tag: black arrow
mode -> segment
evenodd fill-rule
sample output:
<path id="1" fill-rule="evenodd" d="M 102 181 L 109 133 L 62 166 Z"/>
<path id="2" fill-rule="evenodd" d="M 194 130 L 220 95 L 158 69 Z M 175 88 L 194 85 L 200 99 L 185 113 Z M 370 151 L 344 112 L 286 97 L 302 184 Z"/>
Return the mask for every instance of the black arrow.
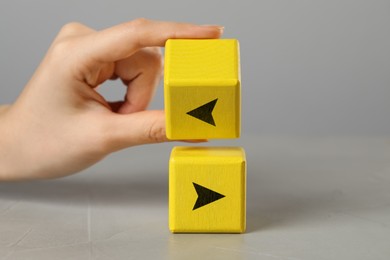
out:
<path id="1" fill-rule="evenodd" d="M 218 99 L 216 99 L 188 112 L 186 113 L 196 118 L 214 126 L 216 126 L 212 114 L 212 112 L 215 106 Z"/>
<path id="2" fill-rule="evenodd" d="M 194 210 L 201 207 L 220 199 L 225 197 L 225 195 L 223 195 L 193 182 L 194 187 L 198 195 L 198 197 L 193 208 L 193 210 Z"/>

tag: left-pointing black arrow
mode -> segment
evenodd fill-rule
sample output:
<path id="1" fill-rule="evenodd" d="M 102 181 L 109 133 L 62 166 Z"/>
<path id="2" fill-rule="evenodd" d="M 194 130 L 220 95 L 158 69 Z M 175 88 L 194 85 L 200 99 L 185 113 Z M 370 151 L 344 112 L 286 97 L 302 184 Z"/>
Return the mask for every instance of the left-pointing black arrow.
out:
<path id="1" fill-rule="evenodd" d="M 213 110 L 218 100 L 219 99 L 215 99 L 203 105 L 188 112 L 186 113 L 196 118 L 214 126 L 216 126 L 214 119 L 212 115 Z"/>
<path id="2" fill-rule="evenodd" d="M 198 197 L 193 208 L 193 210 L 194 210 L 201 207 L 220 199 L 225 197 L 226 196 L 219 193 L 204 187 L 200 185 L 193 182 L 194 187 L 198 195 Z"/>

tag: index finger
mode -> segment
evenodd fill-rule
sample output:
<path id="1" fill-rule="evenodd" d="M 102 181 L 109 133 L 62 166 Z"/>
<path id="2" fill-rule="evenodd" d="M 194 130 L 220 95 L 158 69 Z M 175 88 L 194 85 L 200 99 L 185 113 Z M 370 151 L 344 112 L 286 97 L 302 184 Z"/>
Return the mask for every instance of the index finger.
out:
<path id="1" fill-rule="evenodd" d="M 88 54 L 93 60 L 101 62 L 114 62 L 129 57 L 138 50 L 145 47 L 154 46 L 163 46 L 168 39 L 175 38 L 189 38 L 193 39 L 212 38 L 219 38 L 223 31 L 223 27 L 217 26 L 201 26 L 192 24 L 184 23 L 167 22 L 141 19 L 137 19 L 126 23 L 120 24 L 93 34 L 89 35 L 87 40 L 88 50 Z"/>

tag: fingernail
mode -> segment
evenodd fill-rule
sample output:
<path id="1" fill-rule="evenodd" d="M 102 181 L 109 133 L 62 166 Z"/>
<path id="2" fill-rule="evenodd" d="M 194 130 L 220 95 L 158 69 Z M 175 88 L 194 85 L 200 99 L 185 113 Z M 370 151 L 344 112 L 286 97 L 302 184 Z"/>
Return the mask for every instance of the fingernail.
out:
<path id="1" fill-rule="evenodd" d="M 206 27 L 210 27 L 215 28 L 219 30 L 221 34 L 224 32 L 225 27 L 224 26 L 216 25 L 212 25 L 206 24 L 201 26 Z"/>

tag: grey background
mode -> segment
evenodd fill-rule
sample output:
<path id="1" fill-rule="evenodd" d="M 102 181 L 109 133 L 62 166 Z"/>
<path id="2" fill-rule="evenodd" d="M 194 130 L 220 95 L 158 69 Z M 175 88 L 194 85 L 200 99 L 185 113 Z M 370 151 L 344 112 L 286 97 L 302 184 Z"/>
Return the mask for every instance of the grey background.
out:
<path id="1" fill-rule="evenodd" d="M 388 117 L 390 106 L 388 99 L 390 95 L 390 1 L 343 0 L 311 1 L 270 0 L 266 1 L 236 1 L 228 0 L 168 1 L 80 0 L 56 1 L 43 0 L 7 1 L 0 1 L 0 30 L 1 34 L 0 61 L 0 103 L 10 103 L 14 101 L 36 68 L 54 37 L 63 24 L 72 21 L 79 21 L 96 29 L 100 29 L 138 17 L 208 24 L 220 24 L 226 27 L 225 38 L 239 38 L 241 45 L 243 100 L 243 134 L 348 135 L 382 135 L 390 133 L 390 121 Z M 120 99 L 125 89 L 116 83 L 110 83 L 101 90 L 108 99 Z M 163 108 L 163 96 L 161 86 L 151 108 Z"/>
<path id="2" fill-rule="evenodd" d="M 0 103 L 12 103 L 33 73 L 60 27 L 70 21 L 78 21 L 98 29 L 139 17 L 225 25 L 225 37 L 238 38 L 241 44 L 243 87 L 243 138 L 236 140 L 222 140 L 198 145 L 231 145 L 245 147 L 248 163 L 247 206 L 247 232 L 241 235 L 199 234 L 171 235 L 168 230 L 168 156 L 176 142 L 132 148 L 114 154 L 80 174 L 56 180 L 18 183 L 0 183 L 0 260 L 22 259 L 239 259 L 292 260 L 333 259 L 369 259 L 388 260 L 390 255 L 390 139 L 386 137 L 361 137 L 361 135 L 388 135 L 390 131 L 389 73 L 390 63 L 390 1 L 296 1 L 292 0 L 246 1 L 96 1 L 90 0 L 46 1 L 40 0 L 0 1 Z M 123 97 L 124 89 L 119 84 L 111 82 L 101 90 L 109 100 Z M 162 87 L 152 103 L 152 108 L 163 108 Z"/>

